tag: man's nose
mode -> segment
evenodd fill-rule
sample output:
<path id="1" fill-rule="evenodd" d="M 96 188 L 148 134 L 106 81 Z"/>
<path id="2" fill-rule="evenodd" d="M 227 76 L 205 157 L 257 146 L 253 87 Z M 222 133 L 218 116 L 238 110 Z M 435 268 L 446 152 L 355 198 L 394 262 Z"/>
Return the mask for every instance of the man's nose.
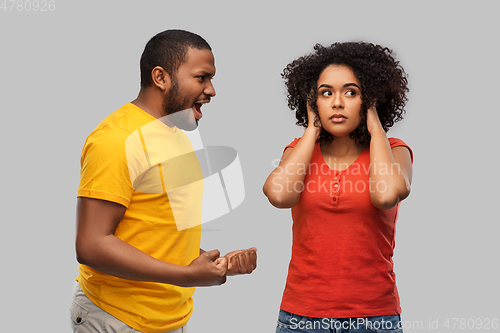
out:
<path id="1" fill-rule="evenodd" d="M 206 87 L 204 91 L 204 94 L 209 96 L 214 97 L 216 94 L 215 89 L 211 81 L 209 81 L 207 86 Z"/>

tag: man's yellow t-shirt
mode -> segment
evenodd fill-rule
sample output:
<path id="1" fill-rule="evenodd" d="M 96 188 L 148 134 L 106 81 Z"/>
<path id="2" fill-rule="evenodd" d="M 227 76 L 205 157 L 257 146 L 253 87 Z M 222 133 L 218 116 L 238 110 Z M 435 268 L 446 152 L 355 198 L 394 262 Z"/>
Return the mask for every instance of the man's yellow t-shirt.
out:
<path id="1" fill-rule="evenodd" d="M 200 243 L 201 205 L 203 186 L 203 177 L 198 163 L 183 166 L 184 172 L 179 173 L 179 166 L 169 162 L 182 155 L 187 156 L 194 149 L 186 134 L 177 128 L 167 126 L 133 104 L 129 102 L 104 119 L 87 138 L 81 156 L 81 178 L 77 196 L 112 201 L 128 207 L 116 231 L 115 236 L 157 259 L 177 265 L 187 265 L 199 255 Z M 80 265 L 77 281 L 86 295 L 99 307 L 135 329 L 147 333 L 161 333 L 170 331 L 184 326 L 192 315 L 194 289 L 165 284 L 135 281 L 115 277 L 95 270 L 85 265 Z M 182 186 L 174 185 L 183 177 L 193 179 L 180 181 Z"/>

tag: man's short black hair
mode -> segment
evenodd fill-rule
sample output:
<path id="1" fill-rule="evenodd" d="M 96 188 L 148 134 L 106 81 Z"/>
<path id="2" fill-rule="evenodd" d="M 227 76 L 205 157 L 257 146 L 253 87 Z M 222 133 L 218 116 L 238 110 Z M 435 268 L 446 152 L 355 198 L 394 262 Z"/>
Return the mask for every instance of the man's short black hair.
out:
<path id="1" fill-rule="evenodd" d="M 199 49 L 206 49 L 211 51 L 210 45 L 199 35 L 183 30 L 166 30 L 152 37 L 146 45 L 140 60 L 141 82 L 141 87 L 147 87 L 152 84 L 151 71 L 157 66 L 161 67 L 173 78 L 177 72 L 178 68 L 185 60 L 187 51 L 189 47 Z"/>

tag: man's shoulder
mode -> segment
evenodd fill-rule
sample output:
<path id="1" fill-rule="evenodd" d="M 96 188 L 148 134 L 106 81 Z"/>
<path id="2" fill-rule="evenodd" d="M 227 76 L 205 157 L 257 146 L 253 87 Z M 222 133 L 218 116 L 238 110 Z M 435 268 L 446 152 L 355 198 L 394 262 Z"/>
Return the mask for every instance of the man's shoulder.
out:
<path id="1" fill-rule="evenodd" d="M 151 117 L 135 105 L 131 103 L 127 103 L 122 106 L 118 109 L 110 114 L 105 118 L 101 122 L 96 128 L 96 130 L 109 126 L 115 127 L 131 133 L 148 122 L 152 121 Z"/>
<path id="2" fill-rule="evenodd" d="M 113 112 L 103 119 L 89 135 L 89 138 L 94 137 L 95 138 L 105 136 L 107 137 L 112 136 L 119 138 L 125 139 L 132 133 L 145 124 L 151 121 L 147 114 L 132 103 L 127 103 L 120 107 L 120 108 Z"/>

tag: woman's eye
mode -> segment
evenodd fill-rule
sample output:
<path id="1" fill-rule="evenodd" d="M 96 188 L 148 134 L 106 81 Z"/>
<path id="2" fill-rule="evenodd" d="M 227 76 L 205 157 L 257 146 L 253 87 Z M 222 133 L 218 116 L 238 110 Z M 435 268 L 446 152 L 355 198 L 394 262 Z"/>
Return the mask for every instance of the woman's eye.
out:
<path id="1" fill-rule="evenodd" d="M 356 92 L 352 90 L 349 90 L 345 93 L 350 96 L 355 96 L 356 94 Z"/>
<path id="2" fill-rule="evenodd" d="M 323 91 L 321 94 L 324 96 L 330 96 L 333 94 L 329 91 Z"/>

